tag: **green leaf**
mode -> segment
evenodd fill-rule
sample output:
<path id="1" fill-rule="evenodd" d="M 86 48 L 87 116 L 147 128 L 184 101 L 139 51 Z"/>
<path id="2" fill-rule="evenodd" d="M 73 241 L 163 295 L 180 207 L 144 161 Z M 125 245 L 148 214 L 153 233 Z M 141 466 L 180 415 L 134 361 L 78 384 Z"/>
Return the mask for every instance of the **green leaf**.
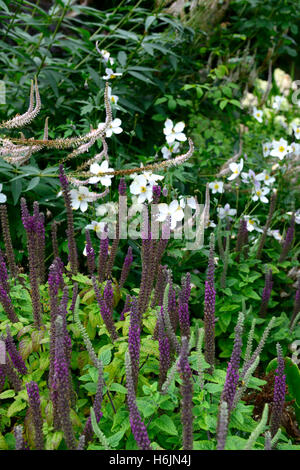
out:
<path id="1" fill-rule="evenodd" d="M 26 402 L 20 401 L 14 401 L 10 406 L 7 411 L 7 415 L 9 418 L 17 414 L 17 413 L 25 408 L 26 408 L 27 405 Z"/>
<path id="2" fill-rule="evenodd" d="M 26 190 L 24 191 L 28 191 L 33 189 L 38 185 L 40 181 L 40 177 L 34 177 L 29 183 L 29 184 Z"/>
<path id="3" fill-rule="evenodd" d="M 165 415 L 162 415 L 153 422 L 153 424 L 157 426 L 161 431 L 167 434 L 177 436 L 178 434 L 177 428 L 172 420 L 169 416 L 164 414 Z"/>
<path id="4" fill-rule="evenodd" d="M 100 353 L 98 357 L 102 362 L 104 366 L 109 365 L 111 361 L 112 354 L 110 349 L 106 349 L 101 352 Z"/>
<path id="5" fill-rule="evenodd" d="M 127 54 L 123 51 L 119 51 L 118 55 L 117 57 L 120 64 L 124 67 L 125 67 L 127 60 Z"/>
<path id="6" fill-rule="evenodd" d="M 127 388 L 122 385 L 117 383 L 113 383 L 110 387 L 110 390 L 113 391 L 123 394 L 127 394 Z"/>
<path id="7" fill-rule="evenodd" d="M 13 198 L 14 205 L 16 205 L 18 201 L 22 191 L 22 183 L 19 178 L 18 180 L 13 181 L 11 184 L 11 190 Z"/>
<path id="8" fill-rule="evenodd" d="M 7 390 L 3 392 L 0 395 L 0 399 L 2 399 L 11 398 L 15 396 L 15 391 L 13 390 Z"/>
<path id="9" fill-rule="evenodd" d="M 130 70 L 128 73 L 139 80 L 140 80 L 147 83 L 148 84 L 152 84 L 154 85 L 153 81 L 151 80 L 146 76 L 138 72 L 137 72 Z"/>
<path id="10" fill-rule="evenodd" d="M 156 19 L 156 16 L 151 15 L 147 17 L 145 21 L 145 31 L 147 32 L 152 24 Z"/>

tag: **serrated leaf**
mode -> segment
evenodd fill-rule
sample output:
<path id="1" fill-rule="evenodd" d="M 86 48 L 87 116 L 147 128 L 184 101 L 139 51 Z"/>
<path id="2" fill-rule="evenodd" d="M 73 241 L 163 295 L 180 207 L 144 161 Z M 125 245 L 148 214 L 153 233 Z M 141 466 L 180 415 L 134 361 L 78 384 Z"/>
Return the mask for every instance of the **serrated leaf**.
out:
<path id="1" fill-rule="evenodd" d="M 177 436 L 178 434 L 177 428 L 172 420 L 168 415 L 164 414 L 165 415 L 162 415 L 153 422 L 160 430 L 167 434 Z"/>

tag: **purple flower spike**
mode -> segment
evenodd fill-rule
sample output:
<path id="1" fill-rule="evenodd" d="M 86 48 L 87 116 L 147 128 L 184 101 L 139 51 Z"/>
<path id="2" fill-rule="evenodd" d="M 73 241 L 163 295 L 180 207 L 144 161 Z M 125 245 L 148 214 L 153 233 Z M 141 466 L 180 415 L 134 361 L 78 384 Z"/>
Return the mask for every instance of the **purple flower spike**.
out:
<path id="1" fill-rule="evenodd" d="M 294 235 L 295 229 L 295 216 L 293 213 L 291 220 L 290 225 L 286 233 L 286 237 L 282 245 L 281 254 L 280 253 L 279 263 L 283 262 L 286 258 L 293 242 Z"/>
<path id="2" fill-rule="evenodd" d="M 182 336 L 186 336 L 189 340 L 190 334 L 190 321 L 189 317 L 188 304 L 186 303 L 179 303 L 178 311 L 181 334 Z"/>
<path id="3" fill-rule="evenodd" d="M 160 391 L 167 377 L 167 373 L 170 367 L 171 362 L 170 351 L 170 347 L 169 340 L 165 331 L 163 320 L 163 308 L 161 308 L 161 316 L 158 317 L 158 339 L 159 345 L 160 361 L 159 384 Z"/>
<path id="4" fill-rule="evenodd" d="M 144 423 L 141 418 L 136 402 L 136 398 L 134 384 L 132 376 L 130 357 L 128 351 L 125 355 L 126 379 L 127 389 L 128 391 L 127 400 L 130 413 L 130 423 L 132 432 L 138 446 L 140 450 L 152 450 L 150 441 L 148 436 L 146 427 Z"/>
<path id="5" fill-rule="evenodd" d="M 128 276 L 132 262 L 133 262 L 132 248 L 130 247 L 129 246 L 123 265 L 119 283 L 119 288 L 121 289 L 123 286 Z"/>
<path id="6" fill-rule="evenodd" d="M 262 300 L 260 310 L 260 316 L 264 317 L 267 313 L 268 305 L 271 294 L 273 284 L 272 277 L 272 271 L 271 269 L 266 272 L 265 279 L 265 285 L 262 294 Z"/>
<path id="7" fill-rule="evenodd" d="M 193 404 L 192 402 L 193 394 L 192 373 L 190 368 L 188 359 L 189 347 L 188 339 L 184 336 L 182 339 L 182 346 L 178 368 L 179 369 L 182 381 L 181 390 L 182 399 L 181 408 L 181 418 L 183 429 L 183 450 L 193 450 Z"/>
<path id="8" fill-rule="evenodd" d="M 138 309 L 137 300 L 134 296 L 131 300 L 130 311 L 130 322 L 128 338 L 128 347 L 132 368 L 132 377 L 134 385 L 135 391 L 137 388 L 139 367 L 140 345 L 140 333 L 141 335 L 140 327 L 139 314 Z"/>
<path id="9" fill-rule="evenodd" d="M 274 391 L 272 408 L 271 423 L 271 436 L 274 437 L 278 430 L 280 426 L 282 420 L 282 416 L 284 407 L 286 390 L 286 377 L 284 373 L 285 366 L 285 362 L 282 353 L 281 345 L 277 344 L 277 353 L 278 367 L 276 371 L 277 375 L 275 377 Z"/>
<path id="10" fill-rule="evenodd" d="M 14 341 L 11 335 L 9 327 L 7 325 L 7 336 L 5 340 L 5 343 L 6 349 L 10 356 L 13 364 L 20 374 L 24 374 L 23 375 L 27 373 L 27 369 L 25 364 L 15 345 Z"/>
<path id="11" fill-rule="evenodd" d="M 208 373 L 212 374 L 214 368 L 215 356 L 215 298 L 216 294 L 214 286 L 214 236 L 212 233 L 210 240 L 210 249 L 208 266 L 207 275 L 207 279 L 205 283 L 204 316 L 205 338 L 205 359 L 207 363 L 211 366 Z"/>
<path id="12" fill-rule="evenodd" d="M 35 430 L 35 446 L 37 450 L 44 450 L 44 443 L 42 427 L 43 423 L 42 419 L 40 403 L 39 389 L 37 383 L 32 381 L 26 384 L 27 391 L 29 399 L 29 402 L 31 410 L 33 422 Z"/>

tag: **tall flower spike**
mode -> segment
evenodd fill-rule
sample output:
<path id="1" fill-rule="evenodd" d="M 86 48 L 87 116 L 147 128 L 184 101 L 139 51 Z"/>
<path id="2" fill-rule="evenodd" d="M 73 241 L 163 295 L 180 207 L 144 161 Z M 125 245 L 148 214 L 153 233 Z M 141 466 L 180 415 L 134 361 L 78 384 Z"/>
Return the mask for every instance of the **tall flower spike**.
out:
<path id="1" fill-rule="evenodd" d="M 10 272 L 13 277 L 16 277 L 18 273 L 18 269 L 15 261 L 15 257 L 10 233 L 8 217 L 6 204 L 1 204 L 0 207 L 0 215 L 2 230 L 3 237 L 5 245 L 5 249 L 9 268 Z"/>
<path id="2" fill-rule="evenodd" d="M 140 347 L 140 333 L 141 335 L 139 316 L 137 300 L 134 296 L 131 300 L 130 313 L 130 321 L 128 337 L 128 350 L 130 355 L 132 378 L 134 385 L 135 390 L 137 390 L 138 380 L 139 367 Z"/>
<path id="3" fill-rule="evenodd" d="M 165 327 L 163 321 L 163 310 L 161 307 L 161 314 L 158 318 L 158 332 L 159 354 L 160 354 L 159 361 L 159 382 L 158 386 L 160 391 L 167 378 L 167 373 L 170 367 L 171 363 L 170 350 L 170 346 L 168 337 L 165 331 Z"/>
<path id="4" fill-rule="evenodd" d="M 30 101 L 28 110 L 22 115 L 17 115 L 12 119 L 2 123 L 0 127 L 10 129 L 22 127 L 28 124 L 36 117 L 39 112 L 41 108 L 41 104 L 39 92 L 37 83 L 37 79 L 35 76 L 35 82 L 31 81 Z M 34 99 L 33 94 L 35 90 L 35 100 L 36 104 L 34 108 Z"/>
<path id="5" fill-rule="evenodd" d="M 27 373 L 27 369 L 25 364 L 15 345 L 13 338 L 11 335 L 9 327 L 7 326 L 6 330 L 7 334 L 5 341 L 6 350 L 9 354 L 11 358 L 13 364 L 20 374 L 24 374 L 23 375 Z"/>
<path id="6" fill-rule="evenodd" d="M 214 286 L 214 236 L 215 235 L 211 234 L 210 241 L 210 247 L 208 267 L 207 273 L 207 277 L 205 283 L 204 317 L 205 339 L 205 360 L 210 366 L 208 373 L 212 374 L 213 373 L 215 358 L 215 296 L 216 294 Z"/>
<path id="7" fill-rule="evenodd" d="M 118 335 L 115 327 L 112 315 L 112 311 L 111 308 L 105 300 L 101 298 L 101 296 L 99 288 L 97 284 L 97 282 L 94 276 L 92 276 L 92 280 L 95 293 L 97 302 L 99 306 L 101 315 L 104 323 L 106 326 L 112 341 L 118 339 Z"/>
<path id="8" fill-rule="evenodd" d="M 226 401 L 221 401 L 218 418 L 217 435 L 217 450 L 223 450 L 225 449 L 226 439 L 228 431 L 229 418 L 228 409 L 228 405 Z"/>
<path id="9" fill-rule="evenodd" d="M 4 310 L 8 317 L 11 322 L 16 323 L 19 321 L 19 320 L 15 312 L 12 302 L 8 293 L 5 286 L 0 282 L 0 301 Z"/>
<path id="10" fill-rule="evenodd" d="M 127 401 L 129 409 L 130 415 L 130 423 L 132 432 L 138 446 L 140 450 L 152 450 L 146 427 L 142 420 L 136 403 L 136 399 L 133 379 L 132 374 L 130 356 L 128 352 L 126 352 L 125 355 L 126 381 L 128 393 L 127 396 Z"/>
<path id="11" fill-rule="evenodd" d="M 37 211 L 30 217 L 25 198 L 21 198 L 21 208 L 22 220 L 27 236 L 27 241 L 29 264 L 29 274 L 31 289 L 31 295 L 35 327 L 40 328 L 42 324 L 42 320 L 41 313 L 42 309 L 41 304 L 39 288 L 39 260 L 38 227 L 38 216 Z"/>
<path id="12" fill-rule="evenodd" d="M 222 401 L 226 401 L 228 406 L 229 414 L 233 406 L 235 396 L 237 389 L 239 378 L 239 368 L 241 355 L 242 343 L 242 338 L 244 317 L 241 312 L 239 315 L 237 324 L 235 328 L 235 336 L 233 349 L 230 360 L 228 364 L 227 372 L 224 386 L 221 398 Z"/>
<path id="13" fill-rule="evenodd" d="M 60 415 L 60 420 L 66 442 L 68 449 L 75 450 L 76 446 L 74 434 L 70 416 L 70 406 L 69 399 L 70 395 L 69 390 L 69 371 L 65 348 L 65 342 L 63 326 L 63 319 L 59 314 L 55 321 L 55 330 L 56 334 L 55 347 L 55 355 L 54 374 L 53 387 L 57 394 L 57 403 Z"/>
<path id="14" fill-rule="evenodd" d="M 188 340 L 185 336 L 182 339 L 182 347 L 178 368 L 180 372 L 182 382 L 181 389 L 182 400 L 181 405 L 181 418 L 183 429 L 183 450 L 193 450 L 193 404 L 192 402 L 193 394 L 192 373 L 189 364 L 188 359 L 189 347 Z"/>
<path id="15" fill-rule="evenodd" d="M 129 274 L 131 265 L 133 261 L 132 249 L 133 248 L 129 247 L 123 265 L 120 278 L 119 285 L 120 290 L 123 286 Z"/>
<path id="16" fill-rule="evenodd" d="M 282 421 L 282 417 L 284 406 L 286 390 L 286 377 L 284 373 L 285 366 L 285 362 L 283 357 L 282 352 L 281 346 L 277 342 L 277 356 L 278 366 L 276 370 L 277 374 L 275 377 L 274 390 L 272 409 L 271 422 L 271 426 L 270 428 L 272 437 L 274 437 L 278 430 Z"/>
<path id="17" fill-rule="evenodd" d="M 6 360 L 5 364 L 2 365 L 2 373 L 7 377 L 8 381 L 11 385 L 15 392 L 19 392 L 22 388 L 22 382 L 17 374 L 14 369 L 11 360 L 10 360 L 8 355 L 6 353 Z"/>
<path id="18" fill-rule="evenodd" d="M 260 310 L 259 314 L 261 317 L 265 317 L 267 312 L 269 300 L 270 298 L 273 284 L 272 277 L 272 271 L 270 268 L 267 272 L 266 270 L 265 279 L 265 285 L 262 294 L 262 298 Z"/>
<path id="19" fill-rule="evenodd" d="M 21 425 L 17 425 L 14 429 L 15 443 L 15 450 L 29 450 L 25 443 L 23 436 L 23 428 Z"/>
<path id="20" fill-rule="evenodd" d="M 68 226 L 67 232 L 68 240 L 69 256 L 69 260 L 71 267 L 72 274 L 76 275 L 78 271 L 78 264 L 77 249 L 75 239 L 74 224 L 72 207 L 71 200 L 69 185 L 68 180 L 65 174 L 64 170 L 63 165 L 59 165 L 59 178 L 62 189 L 67 215 L 67 228 Z"/>
<path id="21" fill-rule="evenodd" d="M 27 391 L 29 399 L 30 408 L 35 431 L 35 439 L 34 439 L 36 450 L 43 450 L 44 448 L 43 430 L 42 427 L 43 423 L 42 419 L 40 402 L 39 389 L 37 383 L 33 381 L 26 384 Z"/>
<path id="22" fill-rule="evenodd" d="M 241 373 L 240 378 L 243 379 L 248 370 L 252 365 L 260 354 L 263 349 L 264 346 L 275 321 L 275 317 L 272 317 L 265 330 L 264 331 L 262 336 L 257 347 L 252 355 L 247 362 L 244 363 L 243 369 Z"/>
<path id="23" fill-rule="evenodd" d="M 279 260 L 279 263 L 283 262 L 286 258 L 293 242 L 294 235 L 295 229 L 295 215 L 293 214 L 291 218 L 290 226 L 289 227 L 286 233 L 286 236 L 284 242 L 283 242 Z"/>

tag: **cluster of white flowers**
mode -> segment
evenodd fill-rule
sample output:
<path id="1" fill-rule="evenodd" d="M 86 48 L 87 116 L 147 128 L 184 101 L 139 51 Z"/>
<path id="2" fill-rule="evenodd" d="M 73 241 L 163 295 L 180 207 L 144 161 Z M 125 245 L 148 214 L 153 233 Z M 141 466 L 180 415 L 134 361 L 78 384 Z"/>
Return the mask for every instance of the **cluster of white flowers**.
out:
<path id="1" fill-rule="evenodd" d="M 163 158 L 167 159 L 171 158 L 173 153 L 179 153 L 180 142 L 183 142 L 187 140 L 186 136 L 183 132 L 185 125 L 184 121 L 179 122 L 174 125 L 172 119 L 167 119 L 164 124 L 163 134 L 164 133 L 168 144 L 161 149 L 163 156 Z"/>
<path id="2" fill-rule="evenodd" d="M 87 211 L 88 206 L 88 202 L 92 202 L 93 200 L 92 196 L 87 187 L 83 186 L 79 186 L 78 191 L 77 189 L 73 189 L 70 191 L 72 207 L 74 211 L 75 210 L 79 209 L 83 212 Z"/>
<path id="3" fill-rule="evenodd" d="M 154 174 L 148 171 L 146 171 L 139 175 L 135 175 L 133 181 L 130 186 L 130 190 L 131 194 L 137 196 L 137 203 L 142 204 L 147 201 L 150 203 L 153 198 L 153 187 L 157 181 L 163 180 L 164 176 Z"/>

